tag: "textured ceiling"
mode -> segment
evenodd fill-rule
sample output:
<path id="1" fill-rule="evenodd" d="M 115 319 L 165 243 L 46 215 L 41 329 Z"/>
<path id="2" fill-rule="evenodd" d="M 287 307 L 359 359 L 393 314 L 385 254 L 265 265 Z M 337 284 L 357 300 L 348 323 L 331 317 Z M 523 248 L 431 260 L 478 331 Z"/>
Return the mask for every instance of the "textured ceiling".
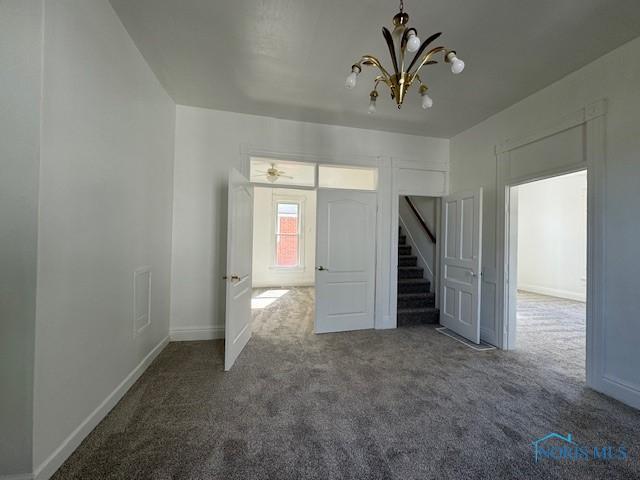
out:
<path id="1" fill-rule="evenodd" d="M 368 115 L 367 110 L 374 70 L 365 68 L 354 91 L 343 88 L 350 66 L 364 53 L 377 55 L 390 70 L 389 56 L 380 29 L 389 24 L 398 7 L 396 1 L 370 0 L 232 0 L 111 0 L 113 7 L 163 85 L 178 104 L 196 106 L 297 120 L 360 127 L 439 137 L 451 137 L 586 64 L 622 44 L 640 35 L 640 0 L 405 0 L 405 8 L 422 40 L 438 30 L 444 32 L 438 43 L 456 50 L 468 67 L 461 75 L 452 75 L 447 64 L 426 67 L 422 76 L 435 103 L 433 109 L 422 111 L 417 88 L 412 90 L 399 112 L 388 95 L 381 92 L 376 115 Z"/>

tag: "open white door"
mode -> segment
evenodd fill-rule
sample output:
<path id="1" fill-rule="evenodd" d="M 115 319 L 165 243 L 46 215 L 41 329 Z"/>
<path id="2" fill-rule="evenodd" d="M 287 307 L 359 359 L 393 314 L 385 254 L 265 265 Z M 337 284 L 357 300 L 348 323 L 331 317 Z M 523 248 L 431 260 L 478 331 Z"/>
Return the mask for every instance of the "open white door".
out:
<path id="1" fill-rule="evenodd" d="M 482 188 L 478 191 L 450 195 L 442 199 L 442 231 L 440 255 L 441 267 L 440 298 L 440 323 L 460 335 L 476 343 L 480 343 L 481 263 L 482 207 Z"/>
<path id="2" fill-rule="evenodd" d="M 319 189 L 317 199 L 316 293 L 316 309 L 315 332 L 322 333 L 374 328 L 375 273 L 376 251 L 376 208 L 377 196 L 375 192 Z"/>
<path id="3" fill-rule="evenodd" d="M 225 357 L 225 370 L 229 370 L 232 366 L 251 336 L 252 251 L 253 238 L 252 233 L 253 189 L 248 180 L 236 170 L 232 169 L 229 176 L 228 199 L 227 261 L 226 276 Z"/>

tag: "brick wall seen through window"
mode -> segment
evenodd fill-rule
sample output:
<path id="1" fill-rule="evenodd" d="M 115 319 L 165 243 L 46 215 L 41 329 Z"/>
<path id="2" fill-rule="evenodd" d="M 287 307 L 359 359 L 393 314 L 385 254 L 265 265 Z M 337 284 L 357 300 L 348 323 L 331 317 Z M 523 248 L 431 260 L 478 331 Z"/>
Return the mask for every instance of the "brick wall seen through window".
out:
<path id="1" fill-rule="evenodd" d="M 276 265 L 280 267 L 295 267 L 299 265 L 300 225 L 300 206 L 296 203 L 279 202 L 277 205 L 276 246 Z"/>

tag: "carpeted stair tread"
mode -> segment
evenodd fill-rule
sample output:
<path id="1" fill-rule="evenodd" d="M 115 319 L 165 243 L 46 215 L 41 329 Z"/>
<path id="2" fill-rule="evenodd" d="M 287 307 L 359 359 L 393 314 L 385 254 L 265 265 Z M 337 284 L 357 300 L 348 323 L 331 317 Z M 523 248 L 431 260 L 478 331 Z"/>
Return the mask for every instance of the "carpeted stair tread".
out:
<path id="1" fill-rule="evenodd" d="M 421 307 L 417 308 L 408 308 L 398 309 L 398 314 L 405 313 L 429 313 L 439 310 L 434 307 Z"/>
<path id="2" fill-rule="evenodd" d="M 412 254 L 412 247 L 406 243 L 408 238 L 402 234 L 402 228 L 399 228 L 398 247 L 398 269 L 397 302 L 397 322 L 398 326 L 426 324 L 439 324 L 439 310 L 435 308 L 435 294 L 430 292 L 431 288 L 431 282 L 424 278 L 424 269 L 417 264 L 418 257 Z"/>
<path id="3" fill-rule="evenodd" d="M 398 266 L 398 278 L 415 278 L 422 279 L 424 274 L 424 269 L 420 267 L 414 266 Z"/>
<path id="4" fill-rule="evenodd" d="M 398 258 L 398 266 L 416 266 L 417 264 L 417 256 L 411 255 L 399 255 Z"/>
<path id="5" fill-rule="evenodd" d="M 439 324 L 439 309 L 432 307 L 424 307 L 422 308 L 416 308 L 398 309 L 397 314 L 397 322 L 398 326 L 402 326 L 426 324 Z"/>

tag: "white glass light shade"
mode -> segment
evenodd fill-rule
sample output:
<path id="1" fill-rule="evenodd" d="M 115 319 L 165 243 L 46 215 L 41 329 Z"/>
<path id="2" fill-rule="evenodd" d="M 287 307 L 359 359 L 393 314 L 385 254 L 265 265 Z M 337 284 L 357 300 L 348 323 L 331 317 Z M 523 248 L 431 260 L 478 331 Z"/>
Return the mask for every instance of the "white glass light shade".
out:
<path id="1" fill-rule="evenodd" d="M 433 106 L 433 102 L 432 98 L 427 94 L 425 92 L 422 96 L 422 108 L 425 109 L 431 108 Z"/>
<path id="2" fill-rule="evenodd" d="M 357 82 L 357 74 L 356 72 L 352 72 L 347 76 L 345 84 L 345 87 L 351 89 L 355 87 Z"/>
<path id="3" fill-rule="evenodd" d="M 368 109 L 368 113 L 370 114 L 374 114 L 376 111 L 376 101 L 372 99 L 370 102 Z"/>
<path id="4" fill-rule="evenodd" d="M 451 70 L 453 74 L 457 74 L 461 73 L 464 69 L 465 65 L 464 61 L 461 60 L 456 57 L 454 57 L 452 61 Z"/>
<path id="5" fill-rule="evenodd" d="M 413 32 L 409 33 L 409 37 L 407 41 L 407 51 L 412 53 L 418 50 L 420 46 L 421 42 L 420 38 L 412 31 Z"/>

